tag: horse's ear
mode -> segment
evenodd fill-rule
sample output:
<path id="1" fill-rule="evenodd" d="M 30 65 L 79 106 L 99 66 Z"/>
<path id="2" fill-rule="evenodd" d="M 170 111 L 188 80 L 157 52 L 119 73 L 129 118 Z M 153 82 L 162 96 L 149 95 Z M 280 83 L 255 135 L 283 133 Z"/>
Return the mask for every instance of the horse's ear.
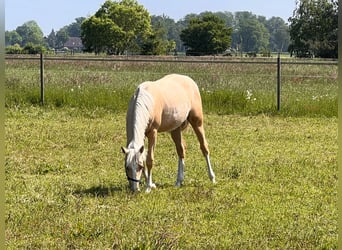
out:
<path id="1" fill-rule="evenodd" d="M 141 155 L 144 151 L 144 146 L 142 146 L 139 151 Z"/>
<path id="2" fill-rule="evenodd" d="M 123 147 L 121 147 L 121 149 L 124 154 L 128 154 L 129 152 L 129 150 L 127 148 Z"/>

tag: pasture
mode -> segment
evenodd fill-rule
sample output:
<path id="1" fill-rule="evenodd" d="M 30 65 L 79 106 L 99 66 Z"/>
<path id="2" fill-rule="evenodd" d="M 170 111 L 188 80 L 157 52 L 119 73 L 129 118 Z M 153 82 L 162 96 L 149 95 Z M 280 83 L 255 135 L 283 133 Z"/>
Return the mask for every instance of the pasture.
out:
<path id="1" fill-rule="evenodd" d="M 38 68 L 35 62 L 8 60 L 6 64 L 6 185 L 6 248 L 11 249 L 25 248 L 32 249 L 282 249 L 337 249 L 337 99 L 336 66 L 285 66 L 283 74 L 283 108 L 280 114 L 275 113 L 274 65 L 181 64 L 86 62 L 46 62 L 46 107 L 39 106 Z M 174 187 L 177 171 L 177 154 L 169 134 L 159 134 L 153 176 L 158 188 L 150 193 L 131 194 L 128 190 L 120 147 L 125 145 L 125 113 L 129 97 L 138 83 L 145 79 L 154 79 L 171 72 L 188 74 L 198 82 L 202 93 L 205 112 L 205 127 L 213 166 L 218 183 L 214 186 L 208 179 L 205 162 L 192 129 L 187 129 L 184 134 L 187 146 L 184 185 L 178 189 Z"/>
<path id="2" fill-rule="evenodd" d="M 46 105 L 54 107 L 75 107 L 89 109 L 102 108 L 117 113 L 126 111 L 128 100 L 137 85 L 145 80 L 156 80 L 167 74 L 174 73 L 187 75 L 194 79 L 200 87 L 204 109 L 206 113 L 253 115 L 258 114 L 276 114 L 276 64 L 262 64 L 271 60 L 275 63 L 276 59 L 266 59 L 258 63 L 245 63 L 243 58 L 235 63 L 192 63 L 190 59 L 187 63 L 167 62 L 151 62 L 111 61 L 45 60 L 45 93 Z M 281 105 L 281 115 L 290 116 L 323 116 L 330 117 L 337 116 L 337 65 L 325 65 L 283 64 L 281 75 L 282 84 Z M 6 64 L 6 107 L 16 107 L 26 105 L 38 105 L 40 100 L 39 73 L 39 60 L 19 60 L 7 59 Z"/>

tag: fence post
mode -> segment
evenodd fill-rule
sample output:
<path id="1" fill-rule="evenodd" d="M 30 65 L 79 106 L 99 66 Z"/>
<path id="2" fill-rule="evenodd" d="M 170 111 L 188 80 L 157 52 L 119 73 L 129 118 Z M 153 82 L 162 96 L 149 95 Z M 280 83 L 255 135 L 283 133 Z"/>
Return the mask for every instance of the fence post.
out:
<path id="1" fill-rule="evenodd" d="M 41 105 L 44 105 L 45 100 L 44 95 L 44 62 L 43 53 L 40 53 L 40 96 L 41 100 L 40 98 Z"/>
<path id="2" fill-rule="evenodd" d="M 280 53 L 278 53 L 277 64 L 277 111 L 280 111 L 281 103 L 281 66 Z"/>

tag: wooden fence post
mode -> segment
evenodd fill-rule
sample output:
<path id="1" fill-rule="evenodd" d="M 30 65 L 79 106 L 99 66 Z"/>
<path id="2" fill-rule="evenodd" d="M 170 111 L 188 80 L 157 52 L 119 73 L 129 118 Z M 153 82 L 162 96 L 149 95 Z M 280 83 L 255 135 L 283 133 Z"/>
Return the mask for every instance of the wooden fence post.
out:
<path id="1" fill-rule="evenodd" d="M 281 105 L 281 66 L 280 53 L 278 53 L 277 64 L 277 111 L 280 111 Z"/>
<path id="2" fill-rule="evenodd" d="M 44 62 L 43 53 L 40 53 L 40 99 L 41 105 L 44 105 L 45 100 L 44 95 Z"/>

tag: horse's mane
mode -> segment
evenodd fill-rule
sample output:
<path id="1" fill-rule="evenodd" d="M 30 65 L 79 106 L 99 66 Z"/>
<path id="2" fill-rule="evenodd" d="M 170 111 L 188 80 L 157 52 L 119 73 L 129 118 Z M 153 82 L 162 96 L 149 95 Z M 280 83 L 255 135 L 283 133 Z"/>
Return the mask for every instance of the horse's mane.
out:
<path id="1" fill-rule="evenodd" d="M 145 131 L 149 121 L 150 117 L 150 110 L 153 106 L 153 98 L 149 92 L 143 87 L 148 83 L 141 83 L 138 87 L 130 101 L 126 119 L 127 146 L 129 148 L 135 148 L 143 146 L 144 144 Z"/>

